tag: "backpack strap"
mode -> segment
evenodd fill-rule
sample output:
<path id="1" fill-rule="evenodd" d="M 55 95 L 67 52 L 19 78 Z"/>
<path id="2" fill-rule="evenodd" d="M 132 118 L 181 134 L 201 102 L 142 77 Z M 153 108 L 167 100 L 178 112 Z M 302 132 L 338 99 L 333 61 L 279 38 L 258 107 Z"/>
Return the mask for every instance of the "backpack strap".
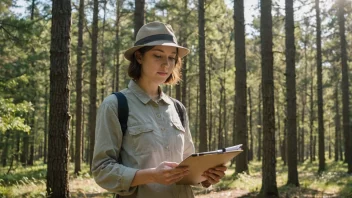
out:
<path id="1" fill-rule="evenodd" d="M 179 101 L 178 100 L 171 97 L 170 98 L 173 102 L 175 107 L 180 119 L 182 126 L 185 127 L 184 120 L 184 111 L 182 107 L 184 105 Z"/>
<path id="2" fill-rule="evenodd" d="M 129 111 L 129 109 L 127 101 L 126 96 L 120 92 L 114 92 L 113 94 L 117 97 L 118 103 L 118 117 L 121 127 L 123 135 L 124 135 L 127 129 L 127 123 Z"/>

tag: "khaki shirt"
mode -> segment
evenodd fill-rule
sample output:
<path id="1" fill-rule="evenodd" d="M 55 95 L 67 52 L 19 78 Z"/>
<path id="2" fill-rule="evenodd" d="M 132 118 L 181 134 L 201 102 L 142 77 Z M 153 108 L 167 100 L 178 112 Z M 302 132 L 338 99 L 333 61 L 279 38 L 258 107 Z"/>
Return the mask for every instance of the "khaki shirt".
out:
<path id="1" fill-rule="evenodd" d="M 118 103 L 115 95 L 111 95 L 105 98 L 99 108 L 97 115 L 95 143 L 92 165 L 92 172 L 96 183 L 103 188 L 116 193 L 122 196 L 132 197 L 155 198 L 183 198 L 194 197 L 191 187 L 187 185 L 165 185 L 152 183 L 135 187 L 131 187 L 131 183 L 137 170 L 157 167 L 161 162 L 166 161 L 175 162 L 179 163 L 194 152 L 194 147 L 189 128 L 189 122 L 184 106 L 184 120 L 185 128 L 182 124 L 173 102 L 167 95 L 162 92 L 161 93 L 159 102 L 154 102 L 132 79 L 127 88 L 121 91 L 127 98 L 129 109 L 129 115 L 127 125 L 127 129 L 124 136 L 122 133 L 118 117 Z M 122 163 L 118 162 L 121 157 Z"/>

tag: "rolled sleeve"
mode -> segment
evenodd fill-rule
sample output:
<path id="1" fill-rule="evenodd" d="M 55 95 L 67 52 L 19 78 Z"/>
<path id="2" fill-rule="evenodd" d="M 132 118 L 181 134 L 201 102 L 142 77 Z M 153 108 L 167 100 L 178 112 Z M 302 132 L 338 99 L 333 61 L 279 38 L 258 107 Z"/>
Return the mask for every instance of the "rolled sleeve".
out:
<path id="1" fill-rule="evenodd" d="M 100 106 L 97 113 L 95 136 L 95 143 L 92 164 L 92 172 L 95 180 L 98 185 L 107 190 L 122 195 L 130 195 L 135 191 L 136 187 L 131 187 L 132 181 L 136 173 L 137 169 L 127 167 L 119 163 L 119 159 L 123 136 L 117 114 L 116 96 L 112 95 L 107 97 Z"/>

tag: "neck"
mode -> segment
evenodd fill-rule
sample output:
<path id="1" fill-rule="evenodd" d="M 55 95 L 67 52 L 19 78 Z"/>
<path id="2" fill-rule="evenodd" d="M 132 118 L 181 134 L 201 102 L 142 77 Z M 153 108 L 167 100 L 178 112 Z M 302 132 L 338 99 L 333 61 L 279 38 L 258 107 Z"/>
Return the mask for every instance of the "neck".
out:
<path id="1" fill-rule="evenodd" d="M 148 96 L 154 100 L 155 100 L 159 98 L 159 85 L 152 82 L 147 82 L 141 78 L 142 79 L 137 80 L 136 82 L 142 90 L 146 93 L 147 93 Z"/>

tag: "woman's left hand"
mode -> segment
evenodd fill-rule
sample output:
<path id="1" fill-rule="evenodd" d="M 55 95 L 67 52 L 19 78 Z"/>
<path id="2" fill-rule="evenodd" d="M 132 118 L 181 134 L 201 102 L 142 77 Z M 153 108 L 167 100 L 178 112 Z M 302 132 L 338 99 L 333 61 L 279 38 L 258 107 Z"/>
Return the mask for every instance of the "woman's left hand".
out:
<path id="1" fill-rule="evenodd" d="M 213 184 L 215 184 L 219 182 L 225 175 L 225 170 L 226 172 L 227 168 L 226 166 L 219 166 L 214 168 L 208 169 L 208 170 L 204 172 L 202 176 L 203 176 L 208 179 L 202 182 L 202 186 L 207 188 L 208 187 Z"/>

